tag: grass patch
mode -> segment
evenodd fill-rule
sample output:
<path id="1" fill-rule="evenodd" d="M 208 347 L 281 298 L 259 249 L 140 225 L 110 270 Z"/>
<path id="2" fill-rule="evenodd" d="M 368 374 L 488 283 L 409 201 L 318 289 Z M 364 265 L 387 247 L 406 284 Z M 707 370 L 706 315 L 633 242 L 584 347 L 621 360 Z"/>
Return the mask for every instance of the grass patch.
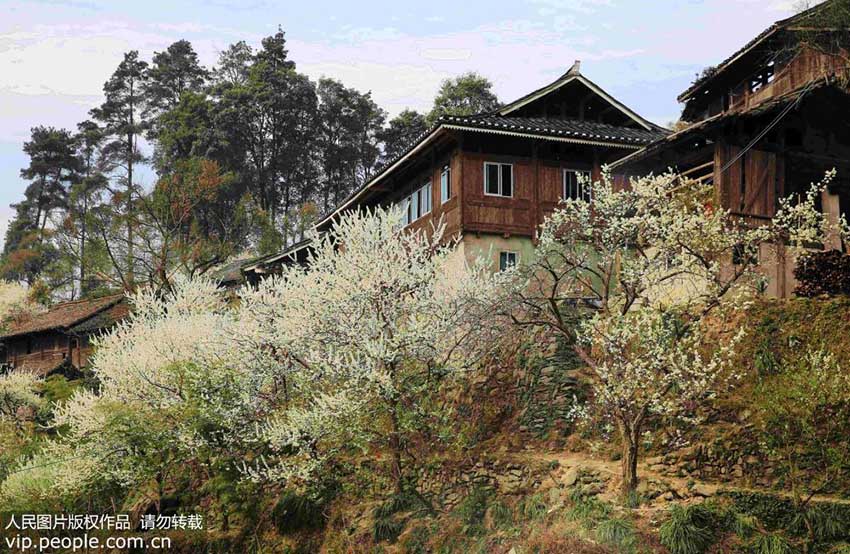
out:
<path id="1" fill-rule="evenodd" d="M 507 504 L 500 500 L 498 500 L 492 503 L 488 511 L 490 524 L 490 527 L 494 529 L 509 529 L 514 523 L 514 515 L 512 509 Z"/>
<path id="2" fill-rule="evenodd" d="M 489 494 L 485 489 L 478 487 L 474 487 L 464 499 L 455 509 L 455 515 L 459 518 L 463 525 L 464 533 L 468 535 L 481 535 L 484 531 L 483 524 L 487 509 Z"/>
<path id="3" fill-rule="evenodd" d="M 687 507 L 673 506 L 670 510 L 670 518 L 661 527 L 659 532 L 661 543 L 673 554 L 704 554 L 716 541 L 716 529 L 715 515 L 711 509 L 701 504 Z"/>
<path id="4" fill-rule="evenodd" d="M 601 521 L 597 527 L 595 532 L 597 540 L 601 543 L 614 547 L 617 552 L 626 553 L 636 552 L 638 544 L 638 539 L 634 523 L 630 520 L 623 517 L 612 517 Z"/>
<path id="5" fill-rule="evenodd" d="M 583 495 L 579 493 L 574 493 L 571 496 L 572 506 L 567 512 L 567 519 L 573 521 L 580 523 L 584 528 L 589 530 L 594 528 L 610 517 L 612 510 L 609 504 L 599 500 L 595 497 Z"/>
<path id="6" fill-rule="evenodd" d="M 754 554 L 796 554 L 799 552 L 795 546 L 783 536 L 777 533 L 767 533 L 759 536 L 754 542 L 750 550 Z"/>
<path id="7" fill-rule="evenodd" d="M 548 510 L 545 500 L 542 494 L 539 493 L 526 497 L 519 503 L 518 512 L 523 520 L 539 521 L 545 518 Z"/>
<path id="8" fill-rule="evenodd" d="M 320 506 L 315 502 L 305 495 L 300 495 L 293 492 L 284 492 L 279 498 L 272 511 L 272 516 L 275 527 L 280 534 L 285 535 L 296 531 L 317 529 L 324 525 L 325 518 Z"/>

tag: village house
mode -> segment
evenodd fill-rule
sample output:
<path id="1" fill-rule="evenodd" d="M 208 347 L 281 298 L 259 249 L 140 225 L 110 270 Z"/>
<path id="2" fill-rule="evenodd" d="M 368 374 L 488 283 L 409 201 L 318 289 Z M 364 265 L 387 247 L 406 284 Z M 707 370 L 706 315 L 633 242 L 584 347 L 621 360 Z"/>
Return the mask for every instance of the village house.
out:
<path id="1" fill-rule="evenodd" d="M 5 368 L 32 372 L 42 376 L 60 372 L 73 372 L 86 366 L 92 351 L 92 338 L 109 329 L 128 315 L 129 305 L 124 295 L 119 294 L 95 299 L 87 299 L 57 304 L 44 313 L 33 315 L 12 323 L 0 336 L 2 343 L 2 361 Z"/>
<path id="2" fill-rule="evenodd" d="M 482 254 L 491 256 L 494 270 L 516 264 L 531 253 L 538 226 L 563 198 L 589 198 L 583 182 L 586 177 L 599 179 L 603 167 L 669 134 L 665 129 L 649 122 L 582 75 L 578 61 L 566 73 L 552 83 L 511 102 L 495 112 L 468 116 L 445 116 L 390 162 L 315 226 L 319 232 L 328 230 L 334 220 L 349 210 L 379 206 L 402 205 L 406 210 L 404 223 L 408 229 L 428 229 L 440 219 L 446 224 L 446 237 L 461 236 L 460 253 L 469 261 Z M 291 263 L 303 263 L 311 247 L 307 240 L 278 254 L 261 258 L 242 267 L 248 281 L 253 283 Z"/>
<path id="3" fill-rule="evenodd" d="M 850 62 L 843 33 L 830 31 L 825 19 L 828 2 L 774 24 L 717 66 L 709 70 L 677 98 L 685 105 L 682 119 L 689 123 L 687 127 L 664 137 L 612 164 L 612 171 L 632 175 L 663 172 L 671 169 L 714 186 L 718 203 L 745 223 L 756 225 L 768 221 L 775 215 L 780 198 L 804 194 L 812 183 L 821 181 L 828 170 L 837 169 L 837 176 L 821 199 L 821 209 L 834 218 L 850 209 L 850 127 L 847 116 L 850 102 L 846 87 Z M 795 262 L 781 244 L 763 248 L 759 261 L 768 280 L 767 294 L 780 297 L 790 297 L 796 284 L 793 274 Z M 826 248 L 841 248 L 840 242 L 834 242 Z"/>

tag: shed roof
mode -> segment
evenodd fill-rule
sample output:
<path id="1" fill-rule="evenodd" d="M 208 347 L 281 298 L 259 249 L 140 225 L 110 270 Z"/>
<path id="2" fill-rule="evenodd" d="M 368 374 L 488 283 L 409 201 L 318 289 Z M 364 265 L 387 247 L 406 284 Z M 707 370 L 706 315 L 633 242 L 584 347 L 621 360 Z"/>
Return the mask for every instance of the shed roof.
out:
<path id="1" fill-rule="evenodd" d="M 844 90 L 833 85 L 830 80 L 826 79 L 813 83 L 808 83 L 778 96 L 769 99 L 753 107 L 720 113 L 695 123 L 679 131 L 670 134 L 657 140 L 641 149 L 608 165 L 610 169 L 616 170 L 641 161 L 651 157 L 656 153 L 688 139 L 698 133 L 716 128 L 726 122 L 743 117 L 753 117 L 787 108 L 791 104 L 800 102 L 805 96 L 817 90 L 832 88 L 846 94 Z"/>
<path id="2" fill-rule="evenodd" d="M 0 337 L 5 338 L 52 330 L 69 330 L 94 316 L 105 312 L 112 316 L 99 320 L 104 324 L 100 328 L 110 325 L 127 314 L 127 310 L 109 310 L 120 303 L 125 304 L 123 293 L 94 299 L 85 299 L 57 304 L 44 313 L 35 315 L 13 323 Z"/>
<path id="3" fill-rule="evenodd" d="M 743 56 L 752 51 L 771 37 L 780 32 L 815 15 L 836 0 L 828 0 L 824 2 L 788 18 L 777 21 L 716 66 L 711 77 L 696 81 L 682 93 L 677 98 L 679 102 L 684 102 L 691 98 Z"/>

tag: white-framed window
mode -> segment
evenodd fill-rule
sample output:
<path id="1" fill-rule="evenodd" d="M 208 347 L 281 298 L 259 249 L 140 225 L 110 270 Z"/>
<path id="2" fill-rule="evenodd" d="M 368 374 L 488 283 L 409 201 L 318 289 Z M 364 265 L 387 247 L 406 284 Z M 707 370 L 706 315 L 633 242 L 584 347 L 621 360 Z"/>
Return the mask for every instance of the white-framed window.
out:
<path id="1" fill-rule="evenodd" d="M 432 189 L 431 182 L 429 179 L 417 192 L 419 195 L 419 205 L 420 207 L 419 218 L 431 212 L 432 208 Z"/>
<path id="2" fill-rule="evenodd" d="M 499 270 L 504 271 L 517 266 L 519 260 L 519 256 L 517 252 L 509 251 L 503 251 L 499 253 Z"/>
<path id="3" fill-rule="evenodd" d="M 406 197 L 402 199 L 399 203 L 404 208 L 402 224 L 406 226 L 431 212 L 432 208 L 432 191 L 431 182 L 429 181 Z"/>
<path id="4" fill-rule="evenodd" d="M 484 162 L 484 195 L 508 197 L 513 197 L 513 191 L 514 187 L 513 178 L 513 165 L 508 163 Z"/>
<path id="5" fill-rule="evenodd" d="M 451 171 L 449 165 L 443 167 L 440 178 L 440 188 L 441 204 L 447 203 L 451 196 Z"/>
<path id="6" fill-rule="evenodd" d="M 398 204 L 402 208 L 403 212 L 402 222 L 402 226 L 406 226 L 411 223 L 410 210 L 410 197 L 408 196 L 401 200 Z"/>
<path id="7" fill-rule="evenodd" d="M 579 200 L 590 201 L 592 196 L 591 191 L 591 176 L 589 171 L 572 169 L 563 169 L 563 185 L 562 198 L 565 200 Z"/>
<path id="8" fill-rule="evenodd" d="M 410 222 L 417 220 L 420 216 L 420 207 L 418 189 L 410 197 L 409 207 L 410 215 Z"/>

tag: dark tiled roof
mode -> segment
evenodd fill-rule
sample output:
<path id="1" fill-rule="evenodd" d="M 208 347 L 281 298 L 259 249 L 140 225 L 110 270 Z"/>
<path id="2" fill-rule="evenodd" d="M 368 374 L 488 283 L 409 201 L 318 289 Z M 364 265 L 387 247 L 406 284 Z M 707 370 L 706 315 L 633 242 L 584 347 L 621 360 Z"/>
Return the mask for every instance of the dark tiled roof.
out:
<path id="1" fill-rule="evenodd" d="M 260 258 L 243 258 L 222 265 L 211 273 L 211 278 L 215 281 L 224 286 L 241 283 L 244 279 L 242 271 L 244 267 L 257 261 Z"/>
<path id="2" fill-rule="evenodd" d="M 847 94 L 847 91 L 833 85 L 828 79 L 813 83 L 808 83 L 781 95 L 770 98 L 752 107 L 720 113 L 693 124 L 679 131 L 670 134 L 625 157 L 618 160 L 608 166 L 613 170 L 629 166 L 629 165 L 651 157 L 656 153 L 691 137 L 695 134 L 715 128 L 726 122 L 738 118 L 753 117 L 776 111 L 789 106 L 789 104 L 801 101 L 803 97 L 817 90 L 829 89 L 831 88 L 843 94 Z"/>
<path id="3" fill-rule="evenodd" d="M 294 261 L 300 251 L 311 248 L 314 239 L 308 238 L 291 245 L 279 253 L 265 256 L 251 260 L 247 263 L 243 264 L 242 268 L 242 272 L 247 273 L 253 272 L 260 268 L 269 264 L 274 264 L 283 259 L 291 256 Z"/>
<path id="4" fill-rule="evenodd" d="M 666 131 L 650 131 L 640 128 L 618 126 L 597 122 L 568 119 L 505 117 L 490 115 L 477 115 L 475 116 L 446 116 L 440 120 L 448 124 L 489 130 L 541 135 L 549 137 L 559 137 L 580 140 L 630 146 L 641 146 L 652 142 L 667 135 Z"/>
<path id="5" fill-rule="evenodd" d="M 702 89 L 708 83 L 725 70 L 738 58 L 777 32 L 814 15 L 835 0 L 827 0 L 827 1 L 791 17 L 776 22 L 762 32 L 716 66 L 715 70 L 711 77 L 694 82 L 689 88 L 682 93 L 677 98 L 679 102 L 684 102 L 696 92 Z"/>
<path id="6" fill-rule="evenodd" d="M 88 334 L 107 329 L 111 327 L 116 323 L 124 319 L 129 315 L 130 309 L 129 301 L 121 301 L 104 310 L 103 310 L 75 325 L 68 330 L 74 334 Z"/>
<path id="7" fill-rule="evenodd" d="M 121 302 L 124 298 L 123 293 L 94 299 L 88 299 L 62 303 L 54 306 L 45 313 L 35 315 L 11 324 L 7 331 L 0 335 L 3 338 L 56 329 L 67 329 L 88 319 L 97 314 L 112 307 Z"/>

